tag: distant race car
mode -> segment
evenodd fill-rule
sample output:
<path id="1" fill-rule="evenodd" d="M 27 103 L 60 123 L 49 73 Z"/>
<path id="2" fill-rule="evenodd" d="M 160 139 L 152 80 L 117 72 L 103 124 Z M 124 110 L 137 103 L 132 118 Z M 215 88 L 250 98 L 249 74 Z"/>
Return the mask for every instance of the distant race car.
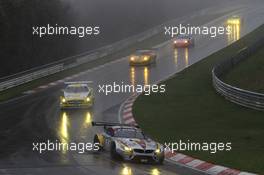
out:
<path id="1" fill-rule="evenodd" d="M 65 89 L 63 91 L 63 96 L 60 97 L 60 105 L 61 109 L 70 108 L 81 108 L 90 107 L 93 105 L 94 101 L 93 89 L 90 87 L 88 85 L 89 82 L 66 82 L 65 84 L 67 85 Z"/>
<path id="2" fill-rule="evenodd" d="M 228 24 L 226 25 L 241 25 L 243 21 L 242 21 L 241 17 L 240 17 L 236 15 L 233 16 L 227 19 L 226 23 Z"/>
<path id="3" fill-rule="evenodd" d="M 99 144 L 101 150 L 110 151 L 111 157 L 115 159 L 119 158 L 130 161 L 131 160 L 143 162 L 153 162 L 158 164 L 162 164 L 164 160 L 164 147 L 160 144 L 147 137 L 137 126 L 120 124 L 114 123 L 96 122 L 92 122 L 92 126 L 104 126 L 104 131 L 95 135 L 94 138 L 94 144 Z"/>
<path id="4" fill-rule="evenodd" d="M 135 65 L 141 66 L 139 65 L 142 65 L 143 66 L 151 64 L 156 62 L 156 57 L 157 55 L 155 51 L 153 50 L 139 50 L 137 51 L 133 54 L 130 56 L 129 61 L 130 65 L 136 66 Z"/>
<path id="5" fill-rule="evenodd" d="M 190 47 L 194 46 L 194 38 L 190 37 L 192 36 L 186 35 L 180 35 L 176 37 L 173 41 L 173 45 L 175 48 L 182 47 Z"/>

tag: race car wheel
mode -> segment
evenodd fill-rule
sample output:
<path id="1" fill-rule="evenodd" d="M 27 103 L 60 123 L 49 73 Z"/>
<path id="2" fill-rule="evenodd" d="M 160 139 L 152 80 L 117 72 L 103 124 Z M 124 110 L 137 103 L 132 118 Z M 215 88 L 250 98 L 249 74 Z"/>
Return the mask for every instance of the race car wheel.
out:
<path id="1" fill-rule="evenodd" d="M 96 143 L 99 147 L 99 150 L 97 151 L 101 151 L 103 149 L 100 143 L 100 141 L 97 134 L 96 136 L 95 134 L 94 139 L 94 146 Z"/>
<path id="2" fill-rule="evenodd" d="M 160 157 L 158 161 L 157 164 L 162 165 L 164 161 L 164 156 L 161 157 L 161 159 Z"/>
<path id="3" fill-rule="evenodd" d="M 116 151 L 116 146 L 114 142 L 112 143 L 111 144 L 111 149 L 110 153 L 112 158 L 113 159 L 117 160 L 121 158 L 120 157 L 118 153 Z"/>

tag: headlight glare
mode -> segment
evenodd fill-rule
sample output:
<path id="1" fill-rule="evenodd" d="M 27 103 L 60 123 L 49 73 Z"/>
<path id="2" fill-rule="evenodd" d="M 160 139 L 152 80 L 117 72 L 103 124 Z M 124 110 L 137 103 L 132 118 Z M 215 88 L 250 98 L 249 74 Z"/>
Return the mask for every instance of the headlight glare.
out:
<path id="1" fill-rule="evenodd" d="M 161 152 L 160 148 L 157 148 L 155 151 L 155 153 L 160 153 Z"/>
<path id="2" fill-rule="evenodd" d="M 129 147 L 125 146 L 124 146 L 124 150 L 129 152 L 133 150 Z"/>
<path id="3" fill-rule="evenodd" d="M 148 59 L 147 55 L 146 57 L 145 55 L 143 59 L 145 60 L 143 61 L 145 61 L 149 60 Z"/>
<path id="4" fill-rule="evenodd" d="M 66 100 L 63 96 L 61 100 L 63 104 L 64 102 L 65 104 Z"/>
<path id="5" fill-rule="evenodd" d="M 87 97 L 86 100 L 88 102 L 92 101 L 91 100 L 90 97 Z"/>
<path id="6" fill-rule="evenodd" d="M 129 147 L 122 143 L 120 143 L 121 148 L 125 151 L 127 152 L 131 152 L 132 150 L 133 149 Z"/>

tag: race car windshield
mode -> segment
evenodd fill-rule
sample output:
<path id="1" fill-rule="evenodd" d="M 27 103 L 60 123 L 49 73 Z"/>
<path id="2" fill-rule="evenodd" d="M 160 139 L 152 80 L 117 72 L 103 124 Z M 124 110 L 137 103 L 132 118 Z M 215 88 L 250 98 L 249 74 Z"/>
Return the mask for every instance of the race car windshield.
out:
<path id="1" fill-rule="evenodd" d="M 74 87 L 75 86 L 70 86 L 66 88 L 65 91 L 65 92 L 70 93 L 79 93 L 88 92 L 88 87 L 84 86 Z"/>
<path id="2" fill-rule="evenodd" d="M 179 38 L 177 39 L 189 39 L 191 37 L 187 35 L 181 35 L 177 37 Z"/>
<path id="3" fill-rule="evenodd" d="M 145 51 L 141 50 L 139 51 L 137 51 L 136 54 L 139 55 L 147 55 L 151 53 L 151 51 L 143 50 Z"/>
<path id="4" fill-rule="evenodd" d="M 144 139 L 145 137 L 143 133 L 141 132 L 140 132 L 133 130 L 128 130 L 120 129 L 116 131 L 114 135 L 116 137 L 127 138 L 131 138 Z"/>

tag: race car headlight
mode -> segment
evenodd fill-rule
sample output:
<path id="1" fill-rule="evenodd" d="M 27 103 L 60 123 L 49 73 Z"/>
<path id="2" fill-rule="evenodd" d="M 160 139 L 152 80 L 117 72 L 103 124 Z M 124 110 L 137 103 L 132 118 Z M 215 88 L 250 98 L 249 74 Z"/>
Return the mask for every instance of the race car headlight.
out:
<path id="1" fill-rule="evenodd" d="M 130 61 L 134 61 L 136 59 L 134 57 L 130 57 Z"/>
<path id="2" fill-rule="evenodd" d="M 88 102 L 92 101 L 91 100 L 90 97 L 87 97 L 86 100 Z"/>
<path id="3" fill-rule="evenodd" d="M 148 61 L 149 57 L 145 56 L 144 55 L 144 59 L 143 57 L 144 61 Z"/>
<path id="4" fill-rule="evenodd" d="M 132 150 L 133 149 L 121 143 L 120 144 L 121 149 L 125 151 L 126 152 L 131 152 Z"/>
<path id="5" fill-rule="evenodd" d="M 162 151 L 162 146 L 159 144 L 157 144 L 157 147 L 155 151 L 156 154 L 160 154 Z"/>
<path id="6" fill-rule="evenodd" d="M 128 152 L 131 152 L 132 150 L 132 148 L 125 146 L 124 145 L 124 150 Z"/>
<path id="7" fill-rule="evenodd" d="M 187 44 L 189 42 L 186 40 L 183 42 Z"/>
<path id="8" fill-rule="evenodd" d="M 175 45 L 177 42 L 177 40 L 175 40 L 174 43 Z"/>
<path id="9" fill-rule="evenodd" d="M 155 151 L 155 153 L 159 154 L 160 153 L 161 153 L 160 147 L 159 149 L 158 147 Z"/>
<path id="10" fill-rule="evenodd" d="M 61 99 L 62 104 L 63 103 L 67 102 L 66 101 L 66 100 L 63 96 Z"/>

